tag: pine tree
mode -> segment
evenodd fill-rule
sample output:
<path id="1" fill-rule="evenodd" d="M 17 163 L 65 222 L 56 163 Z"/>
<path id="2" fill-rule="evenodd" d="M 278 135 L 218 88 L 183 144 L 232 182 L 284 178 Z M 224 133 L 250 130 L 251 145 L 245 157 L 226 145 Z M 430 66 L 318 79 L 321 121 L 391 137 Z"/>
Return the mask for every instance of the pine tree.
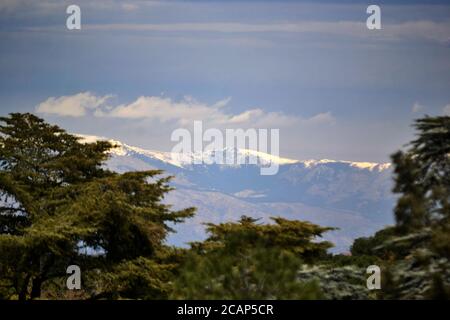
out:
<path id="1" fill-rule="evenodd" d="M 319 242 L 314 240 L 325 232 L 333 229 L 318 226 L 311 223 L 280 218 L 273 218 L 274 223 L 268 224 L 258 224 L 258 220 L 244 216 L 239 221 L 217 224 L 207 223 L 207 230 L 210 235 L 204 242 L 193 243 L 191 249 L 176 281 L 173 296 L 175 298 L 198 299 L 316 299 L 322 297 L 322 293 L 315 281 L 301 282 L 297 279 L 298 271 L 304 262 L 313 263 L 327 257 L 327 249 L 333 245 L 326 241 Z"/>
<path id="2" fill-rule="evenodd" d="M 449 235 L 450 223 L 450 116 L 428 117 L 416 120 L 415 125 L 417 137 L 405 151 L 399 151 L 392 156 L 394 168 L 395 182 L 394 192 L 400 194 L 395 209 L 396 226 L 378 232 L 372 238 L 355 240 L 352 251 L 355 255 L 372 254 L 384 258 L 385 276 L 383 282 L 383 289 L 380 294 L 380 298 L 400 299 L 449 298 L 449 284 L 450 239 Z"/>
<path id="3" fill-rule="evenodd" d="M 50 287 L 58 284 L 63 298 L 66 291 L 61 286 L 68 265 L 73 264 L 80 266 L 83 276 L 83 298 L 110 297 L 154 298 L 167 295 L 167 284 L 169 280 L 171 266 L 163 261 L 170 250 L 164 244 L 165 237 L 171 230 L 167 223 L 177 223 L 193 215 L 194 209 L 190 208 L 175 212 L 161 202 L 164 194 L 170 190 L 168 177 L 155 178 L 163 172 L 157 170 L 120 174 L 105 169 L 103 165 L 108 156 L 107 151 L 114 147 L 109 142 L 81 143 L 77 137 L 56 126 L 48 124 L 33 114 L 15 114 L 0 119 L 0 219 L 0 295 L 5 298 L 34 299 L 42 296 L 44 287 Z M 45 294 L 54 295 L 56 291 Z M 140 271 L 135 273 L 137 267 Z"/>
<path id="4" fill-rule="evenodd" d="M 393 156 L 396 178 L 394 191 L 401 194 L 396 207 L 395 213 L 399 230 L 407 232 L 425 227 L 449 222 L 450 212 L 450 116 L 428 117 L 416 120 L 417 139 L 412 142 L 409 149 L 405 152 L 397 152 Z"/>

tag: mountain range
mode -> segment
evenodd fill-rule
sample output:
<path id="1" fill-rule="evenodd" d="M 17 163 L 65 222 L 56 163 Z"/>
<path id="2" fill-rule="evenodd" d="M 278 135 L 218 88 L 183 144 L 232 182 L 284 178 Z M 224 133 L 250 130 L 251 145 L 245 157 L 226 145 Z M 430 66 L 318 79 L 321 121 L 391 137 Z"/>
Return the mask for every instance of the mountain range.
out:
<path id="1" fill-rule="evenodd" d="M 204 239 L 206 235 L 203 223 L 208 222 L 218 223 L 228 221 L 235 221 L 243 215 L 259 218 L 265 222 L 270 221 L 270 217 L 279 216 L 291 219 L 307 220 L 320 225 L 339 228 L 326 234 L 324 238 L 333 242 L 335 246 L 332 251 L 337 252 L 346 252 L 355 238 L 370 235 L 394 221 L 392 211 L 395 201 L 395 195 L 391 192 L 393 185 L 391 164 L 384 163 L 340 161 L 327 159 L 302 161 L 277 157 L 252 150 L 240 149 L 215 150 L 200 154 L 196 153 L 176 155 L 166 152 L 148 150 L 128 145 L 118 141 L 95 136 L 80 135 L 84 141 L 108 140 L 116 146 L 111 152 L 107 165 L 109 169 L 120 172 L 155 169 L 163 169 L 165 173 L 175 177 L 171 183 L 175 189 L 168 194 L 164 201 L 177 209 L 193 206 L 197 208 L 196 216 L 174 227 L 177 232 L 169 236 L 168 243 L 184 247 L 189 242 Z M 257 157 L 259 163 L 234 165 L 215 164 L 210 161 L 216 152 L 234 153 L 236 157 Z M 260 175 L 260 167 L 274 161 L 280 166 L 277 175 Z M 205 161 L 201 164 L 195 164 L 194 160 L 201 158 Z"/>

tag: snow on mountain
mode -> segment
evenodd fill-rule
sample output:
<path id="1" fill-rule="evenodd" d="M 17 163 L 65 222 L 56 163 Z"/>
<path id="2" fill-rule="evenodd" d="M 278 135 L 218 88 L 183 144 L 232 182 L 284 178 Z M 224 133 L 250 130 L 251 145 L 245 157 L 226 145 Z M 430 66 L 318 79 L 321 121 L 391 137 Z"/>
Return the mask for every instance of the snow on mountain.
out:
<path id="1" fill-rule="evenodd" d="M 368 169 L 369 171 L 376 170 L 380 172 L 388 169 L 392 166 L 391 165 L 390 163 L 385 163 L 365 162 L 361 162 L 347 161 L 341 160 L 339 161 L 327 159 L 323 159 L 319 160 L 312 160 L 300 161 L 308 168 L 313 167 L 321 164 L 338 163 L 343 163 L 348 164 L 353 167 L 361 169 Z"/>
<path id="2" fill-rule="evenodd" d="M 169 242 L 178 245 L 203 239 L 205 235 L 202 223 L 237 220 L 242 214 L 266 220 L 271 216 L 281 216 L 293 219 L 303 219 L 326 226 L 340 228 L 324 237 L 337 245 L 334 251 L 346 251 L 354 238 L 372 234 L 377 230 L 393 222 L 392 211 L 395 199 L 391 191 L 392 187 L 391 168 L 390 163 L 357 162 L 322 159 L 301 161 L 278 157 L 256 151 L 243 149 L 225 149 L 182 155 L 139 148 L 117 141 L 95 136 L 80 135 L 82 141 L 89 142 L 106 139 L 116 146 L 111 152 L 107 165 L 111 170 L 122 172 L 139 170 L 160 169 L 175 177 L 172 183 L 176 189 L 167 195 L 165 200 L 176 208 L 194 206 L 198 208 L 196 216 L 185 223 L 174 226 L 178 233 L 169 236 Z M 235 157 L 245 157 L 247 163 L 239 165 L 216 164 L 211 161 L 215 158 L 217 151 L 226 156 L 233 152 Z M 278 174 L 271 176 L 261 176 L 259 168 L 271 162 L 276 162 L 279 166 Z M 258 160 L 256 164 L 250 164 L 249 159 Z M 195 164 L 202 158 L 203 163 Z"/>
<path id="3" fill-rule="evenodd" d="M 298 163 L 299 161 L 280 157 L 255 150 L 232 148 L 224 148 L 220 150 L 210 150 L 203 152 L 180 153 L 164 152 L 143 149 L 125 144 L 119 141 L 97 136 L 78 134 L 82 141 L 87 143 L 101 140 L 105 140 L 110 142 L 117 147 L 111 150 L 111 154 L 118 156 L 134 155 L 137 154 L 159 160 L 178 167 L 185 167 L 199 163 L 205 163 L 210 164 L 215 163 L 216 157 L 220 152 L 223 159 L 235 159 L 234 163 L 256 163 L 264 166 L 273 163 L 281 165 L 287 164 Z M 229 165 L 235 165 L 233 163 Z"/>
<path id="4" fill-rule="evenodd" d="M 173 160 L 172 154 L 169 152 L 162 152 L 150 150 L 143 149 L 138 147 L 131 146 L 116 140 L 110 139 L 104 137 L 89 135 L 77 134 L 77 136 L 81 138 L 80 141 L 87 143 L 95 142 L 100 140 L 104 140 L 109 142 L 115 147 L 110 150 L 110 154 L 114 156 L 133 156 L 140 155 L 158 160 L 175 166 L 182 167 L 182 163 L 177 162 Z"/>
<path id="5" fill-rule="evenodd" d="M 339 160 L 322 159 L 320 160 L 296 160 L 277 156 L 259 151 L 247 149 L 230 148 L 226 148 L 219 150 L 209 150 L 204 152 L 178 153 L 154 151 L 128 145 L 119 141 L 98 136 L 77 134 L 85 143 L 94 142 L 100 140 L 106 140 L 117 146 L 111 150 L 111 154 L 118 156 L 140 155 L 153 158 L 181 168 L 189 166 L 198 163 L 214 164 L 217 153 L 221 153 L 224 159 L 230 158 L 237 159 L 241 159 L 241 161 L 234 161 L 238 163 L 256 163 L 263 166 L 273 163 L 280 165 L 295 164 L 301 163 L 308 168 L 315 167 L 322 164 L 337 163 L 349 164 L 350 166 L 363 169 L 383 171 L 390 168 L 390 163 L 358 162 Z"/>

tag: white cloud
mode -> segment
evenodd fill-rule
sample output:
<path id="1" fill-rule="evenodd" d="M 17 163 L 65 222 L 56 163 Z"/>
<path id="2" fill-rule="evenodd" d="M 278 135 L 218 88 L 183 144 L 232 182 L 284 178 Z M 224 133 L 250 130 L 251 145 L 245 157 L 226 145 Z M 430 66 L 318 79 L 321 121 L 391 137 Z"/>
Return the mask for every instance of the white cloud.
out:
<path id="1" fill-rule="evenodd" d="M 330 124 L 335 122 L 335 119 L 331 112 L 328 112 L 324 113 L 320 113 L 306 120 L 306 122 L 310 123 L 311 124 L 323 124 L 328 123 Z"/>
<path id="2" fill-rule="evenodd" d="M 443 109 L 443 115 L 450 116 L 450 104 L 446 105 Z"/>
<path id="3" fill-rule="evenodd" d="M 230 100 L 231 102 L 231 97 L 228 97 L 224 99 L 217 102 L 212 106 L 215 108 L 222 108 L 229 104 Z"/>
<path id="4" fill-rule="evenodd" d="M 411 110 L 413 113 L 417 113 L 422 111 L 423 109 L 424 111 L 424 106 L 423 106 L 417 102 L 415 102 L 414 105 L 413 105 Z"/>
<path id="5" fill-rule="evenodd" d="M 69 96 L 53 97 L 49 97 L 48 99 L 36 106 L 36 110 L 38 113 L 59 115 L 62 116 L 67 116 L 78 117 L 86 115 L 86 109 L 95 109 L 99 107 L 104 105 L 108 99 L 113 97 L 109 95 L 98 97 L 89 92 L 84 92 Z"/>
<path id="6" fill-rule="evenodd" d="M 254 108 L 238 113 L 230 113 L 225 110 L 232 97 L 229 97 L 210 105 L 200 102 L 193 97 L 187 96 L 178 101 L 162 96 L 141 96 L 130 103 L 113 106 L 106 104 L 112 95 L 97 96 L 89 92 L 83 92 L 71 96 L 51 97 L 36 107 L 36 112 L 63 116 L 80 117 L 90 115 L 97 117 L 105 117 L 129 119 L 150 119 L 165 123 L 171 122 L 180 125 L 190 125 L 196 120 L 202 120 L 206 125 L 217 127 L 241 127 L 278 128 L 296 125 L 312 125 L 331 124 L 336 121 L 330 112 L 320 113 L 309 118 L 304 118 L 285 114 L 281 112 L 267 112 L 259 108 Z"/>
<path id="7" fill-rule="evenodd" d="M 226 114 L 216 108 L 207 105 L 199 102 L 191 97 L 186 97 L 180 101 L 173 101 L 172 99 L 158 96 L 141 96 L 134 101 L 128 104 L 123 104 L 115 107 L 108 111 L 102 113 L 101 115 L 106 116 L 120 118 L 139 119 L 143 118 L 154 119 L 162 122 L 175 121 L 182 123 L 197 120 L 206 119 L 212 122 L 220 122 L 226 120 Z M 219 104 L 224 103 L 219 101 Z"/>
<path id="8" fill-rule="evenodd" d="M 238 124 L 239 123 L 244 123 L 249 121 L 252 119 L 258 118 L 264 115 L 264 114 L 263 110 L 259 109 L 251 109 L 236 115 L 235 115 L 228 119 L 229 122 Z"/>

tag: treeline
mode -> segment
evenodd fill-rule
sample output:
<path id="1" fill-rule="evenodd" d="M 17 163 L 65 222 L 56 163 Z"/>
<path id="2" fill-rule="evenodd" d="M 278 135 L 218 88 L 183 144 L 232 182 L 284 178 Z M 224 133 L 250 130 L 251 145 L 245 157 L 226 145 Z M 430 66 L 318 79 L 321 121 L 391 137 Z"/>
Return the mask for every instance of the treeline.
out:
<path id="1" fill-rule="evenodd" d="M 396 225 L 381 230 L 372 237 L 354 240 L 350 256 L 328 254 L 333 243 L 319 240 L 324 233 L 333 229 L 306 222 L 273 217 L 272 223 L 265 224 L 244 215 L 239 221 L 206 225 L 209 237 L 205 241 L 192 243 L 188 249 L 169 246 L 165 241 L 173 223 L 181 223 L 195 214 L 194 207 L 176 211 L 161 202 L 165 194 L 171 190 L 170 179 L 157 170 L 122 174 L 105 169 L 104 164 L 113 145 L 107 142 L 81 143 L 77 137 L 31 114 L 14 113 L 0 119 L 0 299 L 313 299 L 403 299 L 449 298 L 450 294 L 450 226 L 449 222 L 450 178 L 450 117 L 423 118 L 416 122 L 417 138 L 407 150 L 393 154 L 396 187 L 399 199 L 395 209 Z M 373 264 L 381 266 L 382 289 L 369 291 L 366 287 L 366 267 Z M 82 285 L 80 290 L 68 290 L 66 269 L 70 265 L 80 266 Z"/>

